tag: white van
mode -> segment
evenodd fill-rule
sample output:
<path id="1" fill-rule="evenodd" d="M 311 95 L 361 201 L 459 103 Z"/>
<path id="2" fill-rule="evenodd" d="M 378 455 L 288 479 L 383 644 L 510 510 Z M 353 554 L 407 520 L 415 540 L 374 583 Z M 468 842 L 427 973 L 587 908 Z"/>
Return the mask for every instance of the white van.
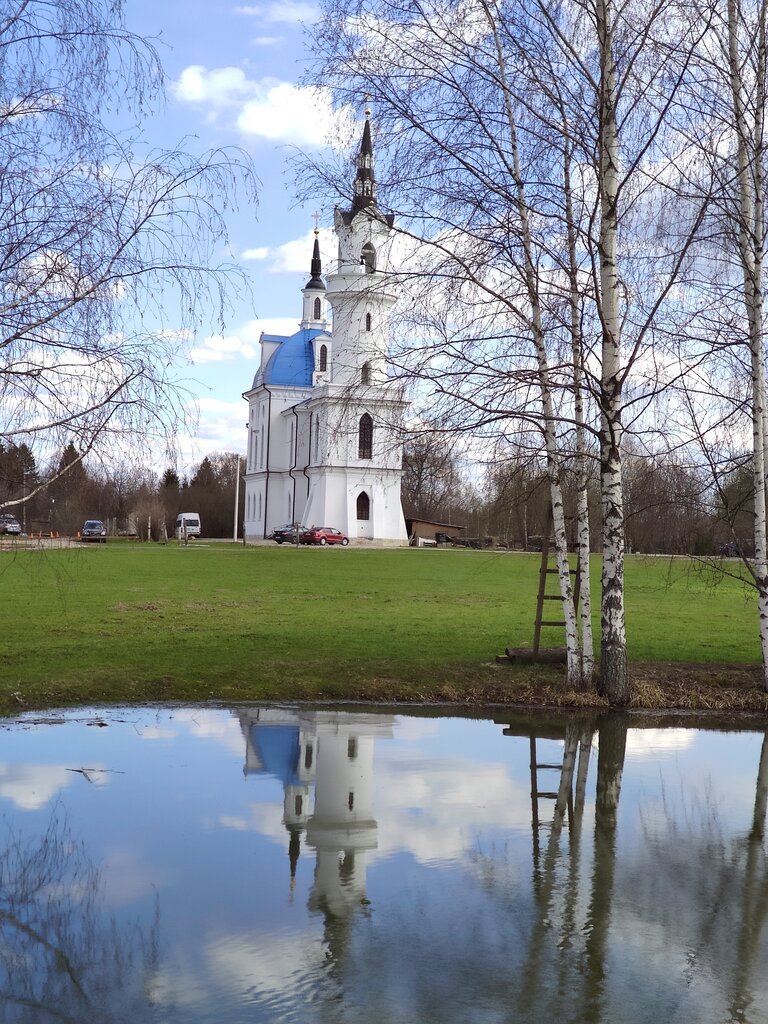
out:
<path id="1" fill-rule="evenodd" d="M 183 512 L 178 515 L 175 528 L 175 535 L 177 539 L 192 539 L 200 536 L 201 532 L 201 523 L 199 513 L 193 512 Z"/>

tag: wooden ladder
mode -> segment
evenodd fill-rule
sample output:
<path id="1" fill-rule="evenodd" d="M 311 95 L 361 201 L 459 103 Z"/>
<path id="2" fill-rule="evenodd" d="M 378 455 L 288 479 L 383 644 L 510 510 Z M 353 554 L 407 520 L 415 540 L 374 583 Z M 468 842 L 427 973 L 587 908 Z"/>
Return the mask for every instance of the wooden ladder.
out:
<path id="1" fill-rule="evenodd" d="M 549 565 L 550 550 L 554 545 L 554 541 L 551 535 L 553 531 L 553 515 L 550 507 L 545 533 L 542 544 L 542 549 L 532 651 L 533 658 L 538 660 L 540 648 L 541 627 L 553 627 L 566 628 L 564 619 L 553 620 L 544 618 L 545 602 L 557 601 L 562 603 L 562 596 L 559 591 L 559 582 L 557 593 L 547 593 L 547 580 L 550 575 L 558 576 L 558 569 Z M 579 565 L 577 560 L 577 567 L 569 570 L 571 575 L 575 577 L 575 584 L 573 590 L 573 599 L 574 607 L 578 614 L 580 591 L 580 580 Z"/>

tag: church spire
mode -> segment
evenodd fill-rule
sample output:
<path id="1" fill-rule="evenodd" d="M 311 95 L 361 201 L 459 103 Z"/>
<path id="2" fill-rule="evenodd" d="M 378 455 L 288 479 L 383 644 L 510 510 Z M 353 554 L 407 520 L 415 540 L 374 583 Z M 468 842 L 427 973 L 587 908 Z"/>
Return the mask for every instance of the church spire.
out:
<path id="1" fill-rule="evenodd" d="M 314 233 L 315 237 L 311 261 L 311 277 L 304 288 L 316 291 L 326 291 L 326 286 L 322 279 L 322 270 L 319 243 L 319 229 L 315 226 Z"/>
<path id="2" fill-rule="evenodd" d="M 357 160 L 357 172 L 354 184 L 354 192 L 352 206 L 352 212 L 353 216 L 362 210 L 367 209 L 376 210 L 376 184 L 374 174 L 374 163 L 370 119 L 371 112 L 366 96 L 365 120 L 360 150 Z"/>
<path id="3" fill-rule="evenodd" d="M 301 329 L 307 329 L 326 330 L 328 326 L 326 319 L 326 285 L 322 278 L 322 269 L 319 242 L 319 214 L 315 214 L 316 224 L 314 231 L 314 242 L 311 261 L 311 277 L 302 290 L 303 300 L 303 313 L 300 325 Z"/>

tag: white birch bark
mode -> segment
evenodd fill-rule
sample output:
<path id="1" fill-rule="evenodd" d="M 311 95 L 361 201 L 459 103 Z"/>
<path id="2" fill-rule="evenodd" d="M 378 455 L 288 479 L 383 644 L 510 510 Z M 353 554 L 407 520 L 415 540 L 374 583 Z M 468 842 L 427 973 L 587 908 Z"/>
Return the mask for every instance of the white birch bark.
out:
<path id="1" fill-rule="evenodd" d="M 618 232 L 619 143 L 616 109 L 616 73 L 613 50 L 612 0 L 598 0 L 595 9 L 600 50 L 601 69 L 598 153 L 599 160 L 600 227 L 599 232 L 599 277 L 602 344 L 600 399 L 601 497 L 603 523 L 603 549 L 601 627 L 601 659 L 598 691 L 613 705 L 627 705 L 631 699 L 627 668 L 624 596 L 624 525 L 621 458 L 622 422 L 620 284 L 617 260 Z"/>
<path id="2" fill-rule="evenodd" d="M 571 144 L 564 124 L 563 131 L 565 142 L 563 153 L 565 212 L 567 226 L 570 326 L 572 349 L 575 435 L 576 439 L 577 543 L 580 601 L 579 606 L 581 637 L 581 672 L 584 685 L 591 681 L 594 671 L 594 652 L 591 613 L 590 556 L 590 537 L 588 499 L 588 482 L 582 363 L 582 343 L 580 313 L 580 297 L 576 243 L 576 226 L 574 218 L 571 173 Z"/>
<path id="3" fill-rule="evenodd" d="M 750 346 L 753 453 L 752 461 L 754 509 L 754 557 L 751 568 L 757 592 L 764 689 L 768 690 L 768 545 L 766 527 L 766 390 L 764 356 L 764 269 L 763 186 L 766 49 L 766 8 L 762 2 L 756 11 L 755 42 L 757 55 L 753 113 L 750 120 L 744 89 L 739 27 L 742 21 L 739 0 L 728 0 L 728 57 L 732 107 L 737 143 L 737 165 L 739 200 L 739 253 L 743 275 L 745 307 Z"/>

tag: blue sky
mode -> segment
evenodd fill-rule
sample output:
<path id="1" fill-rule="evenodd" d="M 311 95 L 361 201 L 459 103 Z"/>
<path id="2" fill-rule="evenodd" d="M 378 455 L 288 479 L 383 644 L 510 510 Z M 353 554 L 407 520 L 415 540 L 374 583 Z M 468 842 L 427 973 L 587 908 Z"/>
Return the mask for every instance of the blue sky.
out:
<path id="1" fill-rule="evenodd" d="M 238 305 L 223 335 L 200 334 L 192 344 L 191 361 L 182 371 L 198 399 L 200 420 L 196 436 L 180 440 L 180 469 L 219 449 L 244 453 L 246 405 L 241 396 L 250 386 L 258 361 L 258 339 L 261 332 L 293 333 L 301 316 L 301 289 L 308 276 L 316 204 L 300 208 L 293 199 L 289 162 L 293 146 L 306 150 L 323 146 L 334 124 L 327 96 L 298 84 L 309 57 L 304 26 L 312 26 L 318 9 L 302 0 L 241 4 L 217 0 L 126 0 L 127 26 L 142 35 L 161 38 L 160 50 L 168 81 L 166 104 L 145 128 L 151 144 L 172 148 L 185 139 L 184 147 L 196 152 L 222 146 L 240 146 L 251 155 L 261 182 L 257 209 L 242 203 L 239 211 L 229 219 L 231 253 L 221 253 L 240 265 L 252 282 L 252 296 Z M 321 223 L 324 258 L 334 255 L 328 216 Z"/>

